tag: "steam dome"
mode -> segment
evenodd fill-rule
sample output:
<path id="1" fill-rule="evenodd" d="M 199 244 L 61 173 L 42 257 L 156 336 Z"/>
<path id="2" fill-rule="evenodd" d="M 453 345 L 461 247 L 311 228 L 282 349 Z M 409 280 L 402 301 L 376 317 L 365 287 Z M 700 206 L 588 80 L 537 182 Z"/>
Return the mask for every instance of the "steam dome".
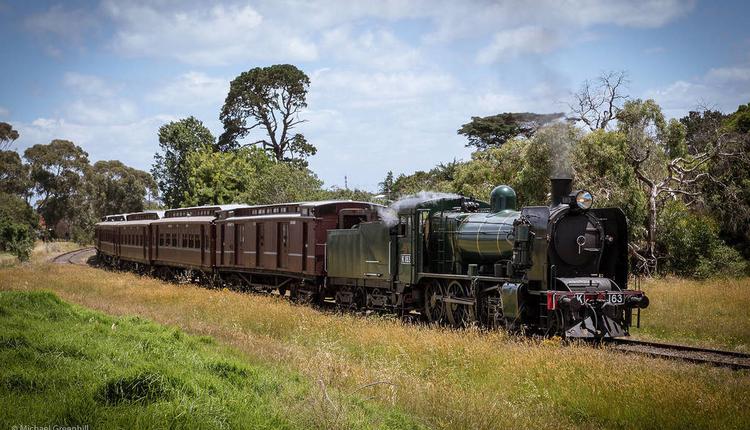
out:
<path id="1" fill-rule="evenodd" d="M 507 210 L 516 210 L 516 193 L 512 188 L 506 185 L 499 185 L 492 190 L 490 194 L 490 200 L 491 212 L 495 213 Z"/>

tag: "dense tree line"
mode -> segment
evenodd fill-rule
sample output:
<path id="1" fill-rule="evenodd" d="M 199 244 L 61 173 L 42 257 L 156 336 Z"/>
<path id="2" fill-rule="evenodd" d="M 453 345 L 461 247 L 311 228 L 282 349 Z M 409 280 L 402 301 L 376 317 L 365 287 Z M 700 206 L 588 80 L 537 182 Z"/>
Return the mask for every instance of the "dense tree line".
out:
<path id="1" fill-rule="evenodd" d="M 726 114 L 711 110 L 692 112 L 680 119 L 666 120 L 658 104 L 652 100 L 631 99 L 623 94 L 625 74 L 607 73 L 593 83 L 586 83 L 575 97 L 577 101 L 567 121 L 558 120 L 541 127 L 533 127 L 523 134 L 509 122 L 530 115 L 509 113 L 474 119 L 457 130 L 477 149 L 469 161 L 441 164 L 430 170 L 394 177 L 390 171 L 381 185 L 381 192 L 393 199 L 422 190 L 450 192 L 486 199 L 496 184 L 509 184 L 517 191 L 520 205 L 549 204 L 548 178 L 562 174 L 574 177 L 576 186 L 593 191 L 596 206 L 615 206 L 623 208 L 629 221 L 632 259 L 636 269 L 649 274 L 670 272 L 688 276 L 705 277 L 716 274 L 739 275 L 747 270 L 746 260 L 750 255 L 750 138 L 750 104 L 741 106 L 734 113 Z"/>
<path id="2" fill-rule="evenodd" d="M 64 238 L 86 243 L 91 241 L 93 224 L 106 214 L 142 211 L 148 202 L 146 197 L 156 195 L 156 184 L 148 173 L 126 166 L 119 161 L 99 161 L 91 165 L 86 152 L 71 141 L 56 139 L 47 144 L 38 144 L 26 149 L 22 157 L 16 151 L 8 149 L 0 151 L 0 249 L 13 253 L 24 261 L 29 255 L 35 238 Z M 0 127 L 3 131 L 11 130 L 14 140 L 18 138 L 18 133 L 8 124 L 2 123 Z"/>

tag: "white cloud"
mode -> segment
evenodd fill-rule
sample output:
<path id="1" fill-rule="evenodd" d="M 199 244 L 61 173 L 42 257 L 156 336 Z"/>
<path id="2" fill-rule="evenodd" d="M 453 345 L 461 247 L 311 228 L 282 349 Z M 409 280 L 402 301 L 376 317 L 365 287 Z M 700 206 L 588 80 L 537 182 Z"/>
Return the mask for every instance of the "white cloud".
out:
<path id="1" fill-rule="evenodd" d="M 701 110 L 705 108 L 716 109 L 725 112 L 734 112 L 740 104 L 746 103 L 750 98 L 750 86 L 748 82 L 750 78 L 750 66 L 739 65 L 730 67 L 712 68 L 705 75 L 692 79 L 678 80 L 664 87 L 652 89 L 645 92 L 645 97 L 654 99 L 661 106 L 668 117 L 680 117 L 692 110 Z"/>
<path id="2" fill-rule="evenodd" d="M 120 87 L 113 87 L 111 83 L 108 83 L 103 79 L 97 76 L 84 74 L 73 72 L 64 73 L 63 80 L 63 84 L 67 87 L 73 89 L 82 95 L 98 97 L 112 97 L 119 88 Z"/>
<path id="3" fill-rule="evenodd" d="M 488 3 L 472 1 L 460 2 L 451 1 L 431 2 L 423 6 L 436 25 L 436 29 L 426 36 L 426 40 L 433 42 L 446 41 L 464 37 L 469 37 L 494 32 L 498 28 L 511 28 L 523 23 L 533 26 L 569 28 L 571 32 L 596 25 L 614 24 L 619 26 L 652 28 L 664 25 L 684 15 L 694 8 L 695 1 L 663 0 L 623 1 L 573 0 L 566 1 L 552 0 L 542 0 L 530 2 L 521 2 L 513 0 L 504 0 Z"/>
<path id="4" fill-rule="evenodd" d="M 725 67 L 723 68 L 713 68 L 709 70 L 705 78 L 710 81 L 717 82 L 750 81 L 750 67 Z"/>
<path id="5" fill-rule="evenodd" d="M 136 120 L 138 116 L 138 108 L 132 101 L 119 99 L 107 99 L 98 101 L 86 100 L 77 100 L 66 105 L 65 109 L 67 118 L 78 123 L 96 125 L 120 125 L 129 123 Z"/>
<path id="6" fill-rule="evenodd" d="M 210 65 L 221 65 L 261 58 L 286 58 L 290 61 L 307 61 L 317 58 L 317 49 L 314 44 L 292 34 L 286 33 L 282 26 L 264 22 L 264 18 L 252 6 L 218 5 L 208 8 L 190 6 L 183 3 L 173 4 L 161 9 L 152 4 L 124 3 L 107 1 L 104 8 L 108 16 L 116 23 L 117 27 L 112 45 L 117 51 L 130 56 L 173 58 L 189 64 Z"/>
<path id="7" fill-rule="evenodd" d="M 368 30 L 355 34 L 349 26 L 340 26 L 322 33 L 321 47 L 330 57 L 345 63 L 354 64 L 372 69 L 385 71 L 406 69 L 414 67 L 422 60 L 419 50 L 401 41 L 390 31 L 382 29 Z"/>
<path id="8" fill-rule="evenodd" d="M 67 72 L 63 77 L 63 85 L 73 92 L 72 101 L 66 103 L 63 107 L 66 119 L 78 124 L 84 124 L 101 125 L 110 124 L 114 125 L 134 122 L 138 116 L 138 109 L 135 102 L 118 96 L 123 89 L 122 85 L 108 81 L 98 76 L 83 74 L 75 72 Z"/>
<path id="9" fill-rule="evenodd" d="M 2 106 L 0 106 L 0 116 L 8 116 L 10 113 L 10 111 L 6 108 Z"/>
<path id="10" fill-rule="evenodd" d="M 57 39 L 61 39 L 74 42 L 81 42 L 86 32 L 97 27 L 96 19 L 94 15 L 90 10 L 82 9 L 68 9 L 58 4 L 41 13 L 29 16 L 24 22 L 25 26 L 34 33 L 45 35 L 50 35 Z"/>
<path id="11" fill-rule="evenodd" d="M 363 72 L 328 70 L 321 70 L 311 74 L 313 98 L 325 93 L 328 97 L 334 97 L 346 104 L 362 106 L 380 106 L 389 104 L 410 102 L 425 97 L 447 92 L 456 87 L 456 82 L 452 76 L 442 73 L 420 72 L 395 72 L 387 73 L 377 72 L 371 73 Z"/>
<path id="12" fill-rule="evenodd" d="M 618 1 L 578 0 L 563 3 L 558 1 L 550 0 L 555 9 L 550 15 L 584 25 L 591 25 L 611 23 L 622 26 L 650 28 L 659 27 L 684 15 L 695 7 L 695 0 L 682 1 L 678 0 L 656 0 L 634 1 L 627 2 Z"/>
<path id="13" fill-rule="evenodd" d="M 525 26 L 523 27 L 501 31 L 495 34 L 492 43 L 479 51 L 477 57 L 477 61 L 482 64 L 486 64 L 508 60 L 521 54 L 544 54 L 552 51 L 561 45 L 560 37 L 552 30 L 545 28 L 534 26 Z"/>
<path id="14" fill-rule="evenodd" d="M 190 71 L 177 77 L 176 79 L 160 88 L 148 97 L 149 99 L 165 106 L 180 107 L 210 106 L 216 110 L 220 109 L 224 99 L 228 93 L 230 80 L 225 78 L 213 77 L 201 72 Z"/>
<path id="15" fill-rule="evenodd" d="M 19 130 L 20 138 L 16 141 L 20 153 L 26 148 L 39 143 L 47 144 L 54 139 L 62 139 L 69 140 L 81 147 L 89 154 L 89 158 L 92 163 L 99 160 L 120 160 L 126 164 L 141 169 L 148 170 L 157 146 L 156 139 L 158 128 L 165 123 L 177 119 L 171 116 L 157 115 L 119 124 L 96 124 L 75 122 L 62 118 L 38 118 L 29 123 L 19 122 L 13 125 Z"/>

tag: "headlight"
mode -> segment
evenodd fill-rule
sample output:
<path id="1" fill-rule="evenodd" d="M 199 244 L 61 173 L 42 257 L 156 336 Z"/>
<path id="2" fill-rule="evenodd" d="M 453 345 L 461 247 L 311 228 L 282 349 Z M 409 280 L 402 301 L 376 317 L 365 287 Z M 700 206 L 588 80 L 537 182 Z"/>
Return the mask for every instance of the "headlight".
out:
<path id="1" fill-rule="evenodd" d="M 576 193 L 576 202 L 577 206 L 581 209 L 586 210 L 591 208 L 593 204 L 593 197 L 590 192 L 583 190 Z"/>

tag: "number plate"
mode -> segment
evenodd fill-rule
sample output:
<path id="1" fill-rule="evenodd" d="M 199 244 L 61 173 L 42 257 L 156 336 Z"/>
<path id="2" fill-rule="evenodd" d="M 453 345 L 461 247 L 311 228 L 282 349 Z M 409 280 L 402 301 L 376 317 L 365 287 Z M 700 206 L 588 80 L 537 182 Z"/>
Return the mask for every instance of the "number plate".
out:
<path id="1" fill-rule="evenodd" d="M 612 304 L 623 304 L 624 302 L 624 295 L 621 293 L 609 293 L 607 297 L 608 302 Z"/>

